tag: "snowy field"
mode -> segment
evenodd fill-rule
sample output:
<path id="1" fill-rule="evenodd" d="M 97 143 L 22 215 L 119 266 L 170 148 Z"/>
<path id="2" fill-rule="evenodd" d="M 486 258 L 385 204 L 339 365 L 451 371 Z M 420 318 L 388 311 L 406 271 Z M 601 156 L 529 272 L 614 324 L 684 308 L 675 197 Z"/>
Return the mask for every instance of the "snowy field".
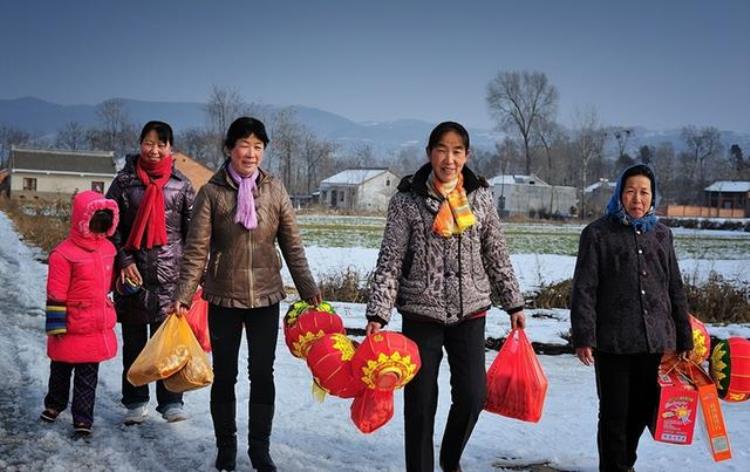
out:
<path id="1" fill-rule="evenodd" d="M 549 284 L 572 278 L 575 266 L 576 257 L 554 254 L 511 254 L 511 260 L 522 290 L 526 292 L 537 289 L 541 284 Z M 355 269 L 363 276 L 374 269 L 377 259 L 378 249 L 354 247 L 341 248 L 337 247 L 306 247 L 306 253 L 313 271 L 315 275 L 339 272 L 341 268 L 349 266 Z M 695 281 L 705 280 L 712 271 L 739 283 L 750 283 L 750 251 L 744 259 L 679 259 L 680 268 L 686 280 Z M 285 283 L 292 287 L 292 280 L 285 265 L 282 271 Z"/>
<path id="2" fill-rule="evenodd" d="M 186 408 L 193 418 L 182 423 L 168 424 L 155 414 L 141 427 L 125 427 L 120 424 L 124 409 L 120 404 L 120 358 L 101 364 L 93 437 L 84 441 L 71 440 L 71 415 L 66 411 L 55 424 L 45 425 L 38 420 L 48 376 L 48 360 L 45 354 L 44 313 L 46 266 L 36 260 L 38 252 L 20 243 L 4 213 L 0 217 L 0 350 L 0 471 L 68 471 L 72 470 L 143 471 L 212 471 L 215 452 L 209 409 L 209 388 L 186 394 Z M 281 471 L 403 471 L 402 393 L 396 392 L 396 414 L 389 424 L 369 436 L 359 433 L 349 419 L 350 400 L 328 398 L 322 405 L 312 401 L 311 378 L 305 363 L 291 356 L 282 341 L 276 351 L 277 413 L 272 440 L 272 453 Z M 466 471 L 497 471 L 501 465 L 512 466 L 545 463 L 564 471 L 596 471 L 597 465 L 595 437 L 597 403 L 592 369 L 581 365 L 570 355 L 540 357 L 550 381 L 543 419 L 537 424 L 529 424 L 486 413 L 482 415 L 464 454 L 463 466 Z M 637 467 L 638 472 L 683 470 L 750 471 L 750 403 L 722 404 L 734 452 L 733 460 L 715 465 L 708 450 L 700 422 L 696 427 L 696 437 L 692 446 L 672 446 L 654 442 L 647 432 L 643 435 Z M 572 276 L 573 257 L 522 255 L 512 257 L 524 290 Z M 312 247 L 307 251 L 313 265 L 320 271 L 351 265 L 371 271 L 377 255 L 374 249 L 336 249 Z M 529 318 L 528 335 L 534 341 L 563 342 L 558 335 L 568 329 L 568 310 L 544 310 L 550 317 Z M 746 260 L 704 261 L 682 260 L 682 271 L 704 275 L 711 269 L 747 280 Z M 438 445 L 449 406 L 449 387 L 446 364 L 441 368 L 439 407 L 436 420 Z M 240 445 L 246 441 L 248 382 L 241 378 L 237 384 Z M 364 327 L 363 304 L 336 304 L 348 327 Z M 508 330 L 507 316 L 493 309 L 488 316 L 488 335 L 497 336 Z M 733 325 L 721 328 L 710 327 L 712 334 L 750 336 L 750 327 Z M 237 470 L 250 470 L 249 460 L 240 447 Z M 399 330 L 400 322 L 396 315 L 390 328 Z M 488 367 L 496 353 L 487 352 Z"/>
<path id="3" fill-rule="evenodd" d="M 379 249 L 385 224 L 385 218 L 379 217 L 336 216 L 326 215 L 303 215 L 298 218 L 304 241 L 310 246 L 351 248 L 356 247 Z M 577 252 L 579 237 L 584 225 L 567 223 L 553 224 L 504 222 L 503 226 L 511 253 L 516 254 L 553 254 L 575 256 Z M 746 259 L 750 253 L 750 233 L 741 231 L 728 231 L 673 228 L 676 252 L 679 258 L 713 259 Z"/>

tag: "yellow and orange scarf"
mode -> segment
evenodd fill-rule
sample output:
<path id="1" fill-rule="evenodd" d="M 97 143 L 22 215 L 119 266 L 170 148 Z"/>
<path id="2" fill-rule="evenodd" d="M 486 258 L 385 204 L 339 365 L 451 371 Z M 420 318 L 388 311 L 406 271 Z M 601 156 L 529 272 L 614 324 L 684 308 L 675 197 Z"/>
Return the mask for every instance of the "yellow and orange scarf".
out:
<path id="1" fill-rule="evenodd" d="M 460 234 L 475 224 L 476 220 L 471 210 L 466 193 L 463 186 L 463 175 L 459 174 L 458 178 L 453 182 L 443 183 L 434 178 L 434 174 L 432 172 L 428 178 L 427 184 L 429 192 L 436 197 L 444 199 L 433 222 L 433 231 L 438 235 L 445 238 Z"/>

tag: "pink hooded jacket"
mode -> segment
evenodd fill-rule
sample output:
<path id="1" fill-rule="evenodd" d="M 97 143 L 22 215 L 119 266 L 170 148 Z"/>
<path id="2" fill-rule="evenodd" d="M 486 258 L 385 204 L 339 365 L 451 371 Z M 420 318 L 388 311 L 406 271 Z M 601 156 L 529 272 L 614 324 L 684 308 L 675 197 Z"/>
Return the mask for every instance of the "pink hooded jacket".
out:
<path id="1" fill-rule="evenodd" d="M 117 203 L 93 191 L 85 191 L 74 197 L 71 218 L 71 229 L 68 237 L 50 252 L 47 288 L 47 312 L 48 356 L 55 361 L 74 363 L 100 362 L 115 357 L 117 350 L 117 342 L 114 329 L 116 316 L 112 303 L 108 297 L 112 285 L 114 260 L 116 253 L 114 245 L 106 238 L 112 235 L 116 229 L 119 217 Z M 113 224 L 106 235 L 92 233 L 89 228 L 89 222 L 97 210 L 110 210 L 113 214 Z"/>

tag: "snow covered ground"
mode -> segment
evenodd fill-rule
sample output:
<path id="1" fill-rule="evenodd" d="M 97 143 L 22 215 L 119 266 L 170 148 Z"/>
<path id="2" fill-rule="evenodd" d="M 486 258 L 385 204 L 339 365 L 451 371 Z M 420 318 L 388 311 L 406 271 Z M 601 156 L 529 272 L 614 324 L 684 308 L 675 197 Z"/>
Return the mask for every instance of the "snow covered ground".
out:
<path id="1" fill-rule="evenodd" d="M 212 470 L 215 451 L 208 404 L 209 388 L 186 394 L 186 409 L 193 417 L 184 423 L 168 424 L 153 413 L 149 422 L 139 427 L 121 426 L 120 358 L 101 364 L 93 437 L 83 442 L 71 439 L 71 418 L 67 411 L 51 426 L 38 421 L 49 372 L 45 349 L 43 304 L 46 266 L 34 259 L 40 255 L 20 242 L 4 214 L 0 213 L 0 316 L 0 471 L 65 471 L 76 470 L 163 471 Z M 396 393 L 396 415 L 389 424 L 369 436 L 359 433 L 349 419 L 350 400 L 329 398 L 322 404 L 315 403 L 310 392 L 311 378 L 305 363 L 291 356 L 282 341 L 276 353 L 277 413 L 272 441 L 272 453 L 281 471 L 403 471 L 402 393 Z M 596 443 L 596 400 L 593 369 L 582 366 L 570 355 L 540 357 L 550 381 L 544 416 L 537 425 L 483 413 L 464 455 L 463 466 L 466 471 L 494 471 L 494 464 L 515 465 L 547 462 L 562 470 L 596 471 L 597 467 Z M 645 433 L 639 450 L 638 472 L 684 470 L 750 471 L 750 403 L 722 404 L 735 458 L 719 465 L 712 462 L 700 423 L 696 427 L 697 435 L 692 446 L 674 446 L 656 443 Z M 572 258 L 520 256 L 513 259 L 526 290 L 539 282 L 538 273 L 544 273 L 546 283 L 572 275 Z M 310 248 L 308 252 L 315 265 L 335 267 L 354 263 L 370 271 L 375 260 L 375 251 Z M 533 340 L 552 342 L 567 328 L 568 313 L 564 310 L 550 310 L 551 318 L 531 318 L 527 332 Z M 439 407 L 436 422 L 438 444 L 449 406 L 449 386 L 446 365 L 441 368 Z M 240 442 L 246 441 L 248 382 L 241 378 L 238 383 Z M 363 305 L 337 304 L 347 326 L 363 327 Z M 493 309 L 488 318 L 488 335 L 497 336 L 507 330 L 507 316 Z M 718 335 L 750 335 L 750 327 L 736 325 L 710 331 Z M 250 470 L 249 460 L 240 452 L 238 470 Z M 496 353 L 487 353 L 488 367 Z M 397 316 L 390 328 L 399 329 Z M 727 271 L 740 270 L 740 266 L 728 266 Z"/>
<path id="2" fill-rule="evenodd" d="M 549 284 L 572 278 L 575 266 L 575 257 L 571 256 L 548 254 L 512 254 L 511 259 L 522 290 L 526 292 L 537 288 L 542 284 Z M 306 247 L 306 254 L 317 275 L 340 271 L 342 267 L 350 266 L 356 269 L 364 276 L 375 267 L 378 253 L 377 249 L 353 247 L 348 248 Z M 711 271 L 721 274 L 727 278 L 742 283 L 750 283 L 750 253 L 743 259 L 683 259 L 679 261 L 681 271 L 687 280 L 695 281 L 705 280 Z M 282 272 L 286 284 L 292 286 L 292 280 L 285 265 Z"/>

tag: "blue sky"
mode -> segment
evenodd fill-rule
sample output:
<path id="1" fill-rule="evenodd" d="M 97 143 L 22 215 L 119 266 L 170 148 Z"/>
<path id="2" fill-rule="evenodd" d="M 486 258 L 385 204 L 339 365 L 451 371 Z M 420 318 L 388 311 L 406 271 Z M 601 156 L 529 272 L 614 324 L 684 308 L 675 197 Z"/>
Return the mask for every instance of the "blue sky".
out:
<path id="1" fill-rule="evenodd" d="M 533 70 L 545 72 L 560 93 L 559 121 L 570 126 L 577 110 L 594 106 L 605 124 L 668 129 L 694 123 L 750 133 L 750 2 L 745 0 L 597 1 L 390 1 L 181 1 L 3 1 L 0 13 L 0 99 L 33 96 L 64 104 L 93 104 L 110 97 L 165 101 L 205 101 L 213 84 L 238 90 L 245 99 L 269 104 L 314 106 L 360 121 L 414 118 L 435 122 L 451 118 L 473 126 L 489 127 L 492 123 L 485 101 L 487 83 L 500 70 Z"/>

